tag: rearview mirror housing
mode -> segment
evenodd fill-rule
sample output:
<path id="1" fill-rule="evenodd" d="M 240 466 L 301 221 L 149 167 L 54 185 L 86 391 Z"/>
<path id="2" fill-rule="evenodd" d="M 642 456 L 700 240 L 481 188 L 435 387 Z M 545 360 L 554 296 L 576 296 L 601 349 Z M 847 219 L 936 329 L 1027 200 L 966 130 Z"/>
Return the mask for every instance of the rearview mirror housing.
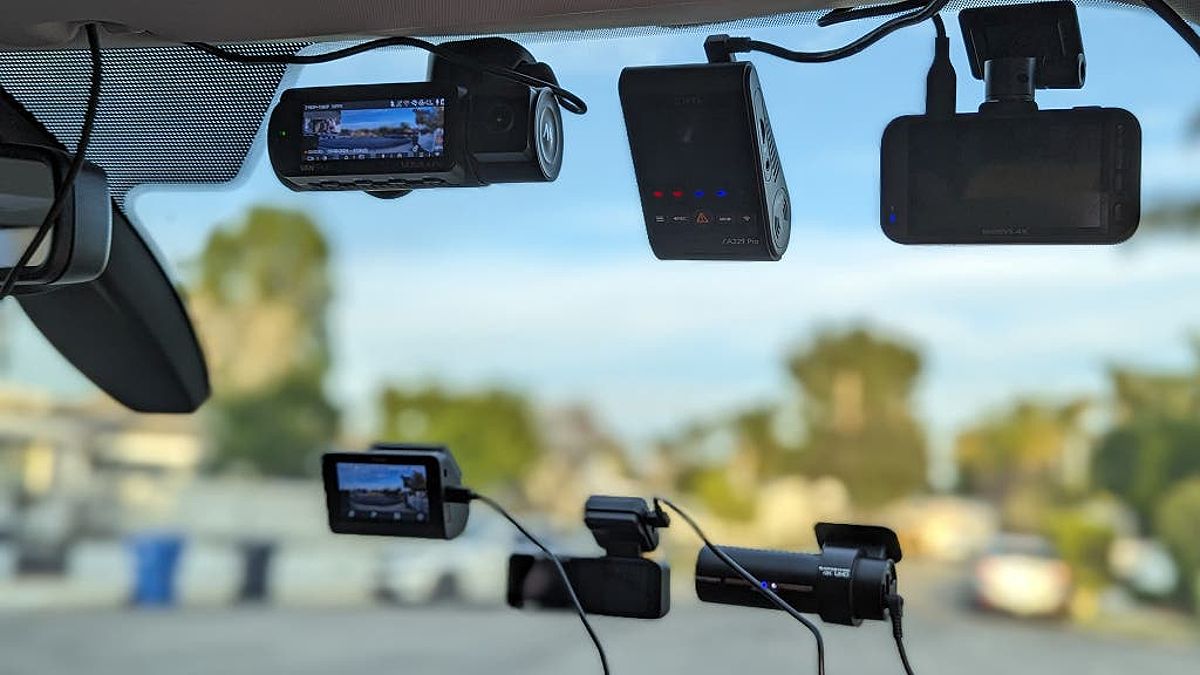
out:
<path id="1" fill-rule="evenodd" d="M 96 280 L 107 268 L 112 238 L 112 209 L 106 174 L 102 169 L 85 161 L 73 184 L 67 188 L 66 203 L 52 228 L 24 267 L 18 271 L 14 293 L 20 293 L 42 287 L 87 283 Z M 56 198 L 71 164 L 71 155 L 61 150 L 44 146 L 0 143 L 0 278 L 6 277 L 32 242 Z"/>

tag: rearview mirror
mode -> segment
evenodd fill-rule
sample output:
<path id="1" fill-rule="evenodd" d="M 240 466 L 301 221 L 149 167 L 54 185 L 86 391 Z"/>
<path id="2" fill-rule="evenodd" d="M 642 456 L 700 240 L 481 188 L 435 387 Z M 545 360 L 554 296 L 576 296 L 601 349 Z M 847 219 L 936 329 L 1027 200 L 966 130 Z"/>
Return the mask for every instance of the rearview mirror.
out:
<path id="1" fill-rule="evenodd" d="M 66 203 L 52 228 L 24 267 L 18 271 L 15 292 L 19 293 L 38 287 L 84 283 L 96 280 L 107 266 L 112 235 L 112 216 L 106 176 L 98 166 L 85 162 L 65 197 Z M 55 200 L 71 162 L 70 154 L 49 147 L 17 144 L 0 144 L 0 279 L 5 278 L 31 243 Z"/>

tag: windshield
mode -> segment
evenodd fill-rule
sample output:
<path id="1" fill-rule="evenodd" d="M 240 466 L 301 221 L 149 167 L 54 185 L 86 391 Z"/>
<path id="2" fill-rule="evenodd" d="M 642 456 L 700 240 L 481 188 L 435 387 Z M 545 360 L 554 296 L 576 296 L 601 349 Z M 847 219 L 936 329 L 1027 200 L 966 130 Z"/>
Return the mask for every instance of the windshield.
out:
<path id="1" fill-rule="evenodd" d="M 1144 220 L 1136 237 L 1117 247 L 904 247 L 879 231 L 879 137 L 891 118 L 921 112 L 934 35 L 928 24 L 901 31 L 853 58 L 827 65 L 797 65 L 754 54 L 791 193 L 794 232 L 785 259 L 776 263 L 661 262 L 648 247 L 616 87 L 623 66 L 700 62 L 705 28 L 581 41 L 561 36 L 516 36 L 591 108 L 564 118 L 565 154 L 557 182 L 421 191 L 390 201 L 355 193 L 293 193 L 276 180 L 261 134 L 238 180 L 220 188 L 144 186 L 129 193 L 126 210 L 173 264 L 211 368 L 214 396 L 196 416 L 139 416 L 121 411 L 63 361 L 10 302 L 0 311 L 0 674 L 57 674 L 414 672 L 522 674 L 599 673 L 594 652 L 573 614 L 504 607 L 508 556 L 532 550 L 506 523 L 480 507 L 457 542 L 330 535 L 319 476 L 323 450 L 364 448 L 376 440 L 446 443 L 456 454 L 467 484 L 505 504 L 555 549 L 573 555 L 600 555 L 580 517 L 588 495 L 665 495 L 687 507 L 719 544 L 813 551 L 816 521 L 883 523 L 900 534 L 908 652 L 918 673 L 1194 673 L 1200 656 L 1200 373 L 1196 337 L 1200 288 L 1200 91 L 1194 54 L 1151 13 L 1129 9 L 1080 6 L 1089 77 L 1083 91 L 1038 91 L 1040 107 L 1115 106 L 1134 112 L 1144 129 Z M 808 634 L 782 613 L 699 603 L 692 584 L 699 540 L 678 521 L 664 532 L 660 554 L 671 562 L 672 612 L 660 622 L 594 619 L 616 673 L 808 672 L 814 651 Z M 338 62 L 289 70 L 285 87 L 423 80 L 427 57 L 412 50 L 382 50 Z M 830 672 L 900 673 L 887 625 L 824 626 Z M 865 30 L 851 25 L 755 27 L 753 37 L 805 50 L 844 44 Z M 1066 565 L 996 571 L 980 561 L 995 541 L 1035 541 Z M 977 109 L 984 87 L 971 76 L 955 23 L 950 21 L 960 111 Z"/>

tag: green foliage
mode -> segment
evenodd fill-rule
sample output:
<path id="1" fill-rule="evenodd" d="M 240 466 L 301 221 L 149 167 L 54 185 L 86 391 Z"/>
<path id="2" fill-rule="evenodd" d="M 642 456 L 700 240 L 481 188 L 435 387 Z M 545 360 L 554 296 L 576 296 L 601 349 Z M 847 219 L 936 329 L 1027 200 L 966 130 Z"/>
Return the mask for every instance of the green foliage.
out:
<path id="1" fill-rule="evenodd" d="M 1180 569 L 1181 585 L 1185 600 L 1189 602 L 1195 611 L 1200 612 L 1200 478 L 1193 478 L 1174 487 L 1164 498 L 1157 510 L 1155 521 L 1155 532 L 1169 549 Z"/>
<path id="2" fill-rule="evenodd" d="M 514 485 L 543 455 L 544 447 L 528 402 L 518 393 L 500 390 L 455 394 L 436 388 L 427 388 L 411 391 L 389 388 L 381 394 L 379 401 L 382 422 L 381 437 L 386 441 L 436 443 L 450 446 L 470 485 L 482 488 L 503 484 Z"/>
<path id="3" fill-rule="evenodd" d="M 316 223 L 303 212 L 255 206 L 236 226 L 216 230 L 210 237 L 198 261 L 192 293 L 198 330 L 206 339 L 206 350 L 213 372 L 214 396 L 207 410 L 214 437 L 213 468 L 246 470 L 275 475 L 300 476 L 314 471 L 313 455 L 328 446 L 337 430 L 338 413 L 323 391 L 330 364 L 327 317 L 332 295 L 328 245 Z"/>
<path id="4" fill-rule="evenodd" d="M 967 429 L 957 437 L 955 452 L 960 475 L 961 486 L 966 492 L 985 496 L 1002 504 L 1016 491 L 1034 487 L 1047 493 L 1057 491 L 1063 481 L 1063 463 L 1070 444 L 1081 439 L 1081 418 L 1087 407 L 1084 402 L 1078 401 L 1063 405 L 1048 405 L 1027 401 L 1019 401 L 1009 409 L 990 417 Z"/>
<path id="5" fill-rule="evenodd" d="M 1158 502 L 1173 485 L 1189 477 L 1200 477 L 1200 420 L 1179 419 L 1143 414 L 1112 430 L 1104 437 L 1096 450 L 1093 461 L 1093 475 L 1096 485 L 1121 497 L 1134 508 L 1144 523 L 1152 521 Z"/>
<path id="6" fill-rule="evenodd" d="M 716 516 L 735 521 L 751 521 L 756 513 L 755 493 L 737 489 L 733 484 L 725 467 L 708 467 L 687 472 L 682 478 L 682 487 L 687 493 L 695 496 Z"/>
<path id="7" fill-rule="evenodd" d="M 215 470 L 259 473 L 278 476 L 303 477 L 316 473 L 318 455 L 327 449 L 339 417 L 338 411 L 327 401 L 318 382 L 309 377 L 291 376 L 262 390 L 215 397 L 208 410 L 214 421 L 214 454 L 211 464 Z"/>
<path id="8" fill-rule="evenodd" d="M 1052 512 L 1045 517 L 1043 525 L 1044 533 L 1055 545 L 1066 563 L 1071 567 L 1075 582 L 1086 588 L 1103 588 L 1110 580 L 1107 565 L 1107 556 L 1115 534 L 1110 526 L 1097 522 L 1076 508 Z"/>
<path id="9" fill-rule="evenodd" d="M 791 353 L 786 365 L 800 389 L 808 436 L 798 468 L 806 474 L 835 476 L 846 484 L 857 504 L 875 506 L 924 488 L 927 480 L 925 435 L 912 410 L 912 397 L 922 365 L 920 354 L 907 344 L 860 328 L 847 331 L 829 331 L 819 334 L 811 345 Z"/>

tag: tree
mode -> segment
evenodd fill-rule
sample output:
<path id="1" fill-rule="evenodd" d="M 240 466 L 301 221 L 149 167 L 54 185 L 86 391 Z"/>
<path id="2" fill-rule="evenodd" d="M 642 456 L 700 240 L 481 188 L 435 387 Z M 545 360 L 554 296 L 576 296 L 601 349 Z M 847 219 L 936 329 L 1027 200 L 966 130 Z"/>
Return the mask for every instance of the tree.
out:
<path id="1" fill-rule="evenodd" d="M 471 485 L 484 488 L 501 484 L 515 487 L 523 476 L 543 454 L 544 446 L 530 407 L 524 397 L 511 391 L 495 390 L 459 394 L 432 387 L 408 391 L 393 387 L 382 391 L 379 400 L 382 424 L 380 432 L 382 438 L 389 441 L 445 444 L 450 448 Z"/>
<path id="2" fill-rule="evenodd" d="M 921 356 L 914 348 L 898 340 L 861 329 L 823 332 L 810 344 L 792 353 L 786 364 L 801 392 L 807 437 L 797 468 L 812 476 L 828 475 L 843 480 L 856 502 L 872 507 L 919 490 L 927 484 L 925 435 L 912 410 L 912 395 L 922 368 Z"/>
<path id="3" fill-rule="evenodd" d="M 984 496 L 998 503 L 1003 503 L 1019 488 L 1055 490 L 1066 486 L 1065 465 L 1072 448 L 1083 446 L 1082 416 L 1088 408 L 1085 401 L 1077 401 L 1062 405 L 1048 405 L 1027 401 L 1019 401 L 1008 410 L 984 420 L 960 434 L 955 449 L 961 485 L 966 492 Z"/>
<path id="4" fill-rule="evenodd" d="M 1147 373 L 1124 369 L 1113 369 L 1111 376 L 1120 422 L 1102 438 L 1094 454 L 1092 471 L 1097 485 L 1121 497 L 1134 508 L 1144 524 L 1150 524 L 1164 495 L 1175 484 L 1193 477 L 1200 477 L 1200 370 L 1176 373 Z"/>
<path id="5" fill-rule="evenodd" d="M 1176 486 L 1164 498 L 1156 513 L 1156 533 L 1172 553 L 1180 569 L 1181 587 L 1184 598 L 1196 611 L 1200 611 L 1200 478 L 1193 478 Z"/>
<path id="6" fill-rule="evenodd" d="M 214 231 L 196 263 L 191 294 L 196 325 L 210 366 L 214 395 L 208 411 L 214 434 L 213 468 L 241 468 L 270 474 L 299 476 L 309 474 L 315 465 L 311 458 L 329 445 L 336 430 L 339 415 L 323 390 L 331 361 L 327 321 L 332 295 L 328 244 L 314 221 L 302 212 L 256 206 L 238 223 Z"/>

